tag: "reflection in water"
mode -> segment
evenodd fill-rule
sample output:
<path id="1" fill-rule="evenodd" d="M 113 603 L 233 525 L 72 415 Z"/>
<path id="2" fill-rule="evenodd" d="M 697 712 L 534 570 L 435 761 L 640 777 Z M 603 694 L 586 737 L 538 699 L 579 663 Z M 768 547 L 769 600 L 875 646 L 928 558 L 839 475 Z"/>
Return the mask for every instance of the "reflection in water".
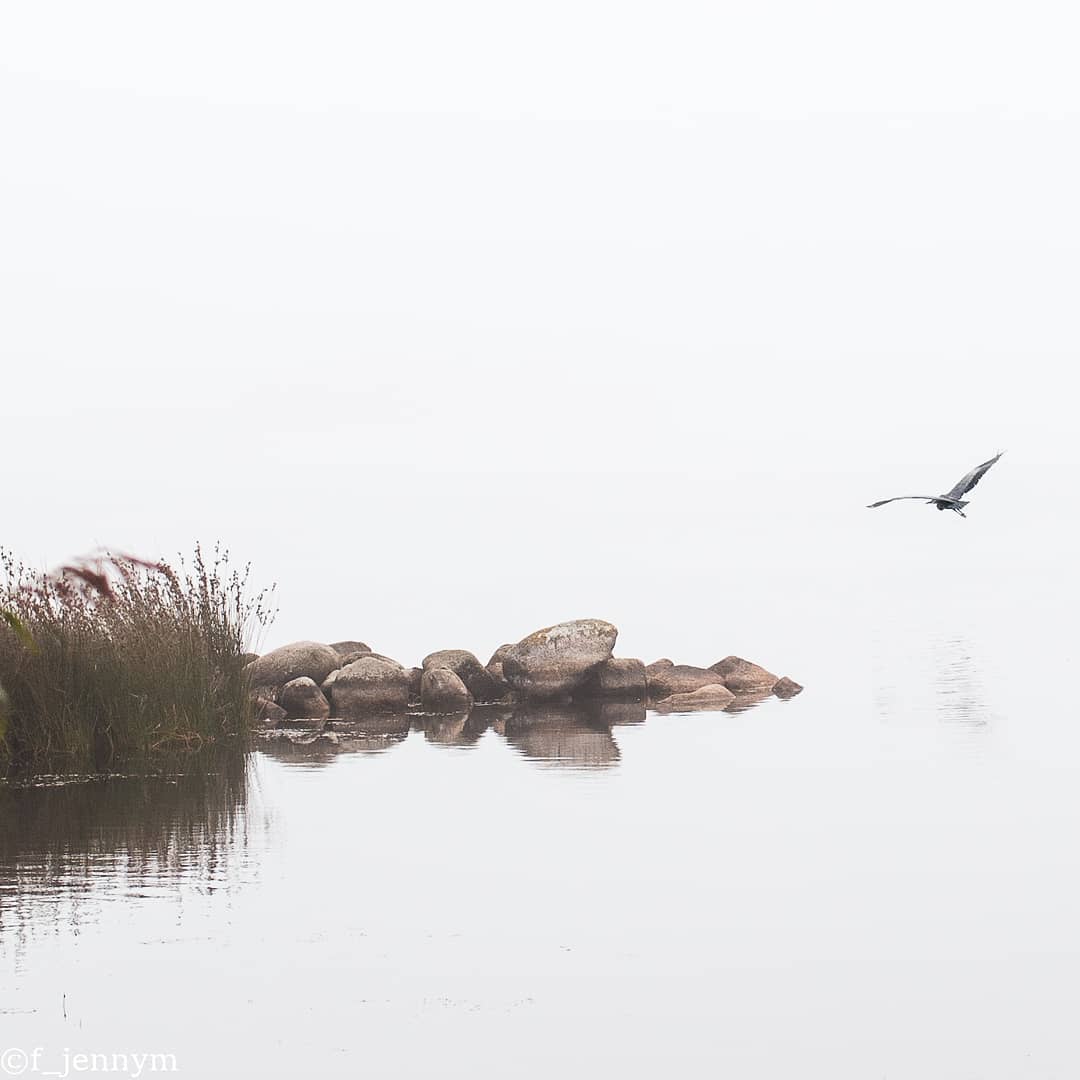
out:
<path id="1" fill-rule="evenodd" d="M 615 765 L 619 759 L 619 751 L 609 724 L 602 719 L 598 710 L 567 705 L 538 705 L 518 708 L 501 726 L 501 731 L 508 743 L 529 759 L 557 767 L 588 768 L 603 768 Z"/>
<path id="2" fill-rule="evenodd" d="M 954 637 L 935 644 L 935 656 L 938 666 L 936 688 L 939 713 L 942 721 L 956 723 L 987 724 L 990 718 L 986 700 L 986 695 L 977 663 L 973 657 L 970 644 L 962 637 Z"/>
<path id="3" fill-rule="evenodd" d="M 991 718 L 986 689 L 974 647 L 967 638 L 956 634 L 923 640 L 922 647 L 908 651 L 905 661 L 898 662 L 896 644 L 890 644 L 889 651 L 878 655 L 878 663 L 891 674 L 889 681 L 879 681 L 875 691 L 875 701 L 879 715 L 890 722 L 917 720 L 921 717 L 932 718 L 934 722 L 978 729 L 986 726 Z"/>
<path id="4" fill-rule="evenodd" d="M 230 875 L 229 856 L 245 846 L 249 760 L 242 752 L 191 755 L 178 764 L 185 771 L 161 776 L 84 777 L 43 785 L 0 784 L 0 938 L 17 940 L 39 907 L 47 907 L 55 917 L 77 921 L 82 900 L 104 884 L 134 896 L 149 895 L 183 877 L 199 879 L 201 889 L 210 893 Z"/>
<path id="5" fill-rule="evenodd" d="M 619 748 L 612 732 L 615 727 L 645 724 L 647 713 L 645 702 L 589 700 L 571 703 L 510 703 L 475 705 L 454 713 L 438 714 L 413 711 L 348 721 L 294 722 L 260 733 L 259 749 L 275 759 L 311 766 L 331 764 L 341 753 L 381 753 L 404 741 L 412 731 L 419 732 L 427 743 L 437 746 L 464 748 L 475 746 L 490 731 L 528 760 L 553 767 L 594 769 L 610 767 L 619 763 Z M 731 713 L 745 710 L 773 696 L 769 692 L 740 695 L 725 711 Z"/>
<path id="6" fill-rule="evenodd" d="M 476 705 L 456 713 L 442 714 L 415 712 L 385 715 L 357 721 L 331 720 L 311 727 L 291 726 L 262 732 L 259 750 L 276 759 L 311 766 L 329 765 L 342 753 L 381 753 L 404 741 L 412 730 L 420 733 L 432 745 L 465 748 L 474 746 L 491 730 L 527 759 L 541 764 L 570 768 L 605 768 L 619 763 L 619 751 L 612 732 L 613 727 L 644 724 L 648 712 L 643 702 L 590 701 L 562 704 L 549 703 Z M 770 695 L 758 695 L 737 701 L 744 709 Z"/>

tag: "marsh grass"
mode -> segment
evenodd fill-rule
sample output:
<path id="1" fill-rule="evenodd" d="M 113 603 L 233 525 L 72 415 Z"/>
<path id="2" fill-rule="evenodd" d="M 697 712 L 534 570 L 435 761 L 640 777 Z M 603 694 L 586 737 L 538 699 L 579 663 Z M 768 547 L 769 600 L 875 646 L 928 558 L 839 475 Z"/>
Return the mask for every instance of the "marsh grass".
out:
<path id="1" fill-rule="evenodd" d="M 270 621 L 267 592 L 248 596 L 248 570 L 230 569 L 228 552 L 216 547 L 209 562 L 197 546 L 189 565 L 148 562 L 131 556 L 107 553 L 71 563 L 48 575 L 28 568 L 6 552 L 0 552 L 4 580 L 0 586 L 0 682 L 7 702 L 0 702 L 0 759 L 10 768 L 96 770 L 121 760 L 180 750 L 193 750 L 229 739 L 245 741 L 251 714 L 241 660 L 260 629 Z"/>

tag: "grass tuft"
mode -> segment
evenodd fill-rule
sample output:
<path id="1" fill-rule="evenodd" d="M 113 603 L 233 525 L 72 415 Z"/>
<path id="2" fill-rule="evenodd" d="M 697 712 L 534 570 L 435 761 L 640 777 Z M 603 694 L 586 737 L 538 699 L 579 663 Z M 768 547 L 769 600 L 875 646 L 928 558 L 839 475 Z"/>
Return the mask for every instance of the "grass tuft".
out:
<path id="1" fill-rule="evenodd" d="M 198 545 L 189 565 L 148 562 L 130 555 L 105 553 L 72 562 L 49 574 L 30 569 L 0 549 L 0 747 L 0 762 L 9 768 L 88 770 L 107 768 L 117 761 L 169 751 L 192 751 L 228 738 L 246 740 L 251 715 L 241 658 L 272 617 L 267 590 L 248 596 L 249 569 L 230 569 L 228 552 L 216 545 L 209 563 Z"/>

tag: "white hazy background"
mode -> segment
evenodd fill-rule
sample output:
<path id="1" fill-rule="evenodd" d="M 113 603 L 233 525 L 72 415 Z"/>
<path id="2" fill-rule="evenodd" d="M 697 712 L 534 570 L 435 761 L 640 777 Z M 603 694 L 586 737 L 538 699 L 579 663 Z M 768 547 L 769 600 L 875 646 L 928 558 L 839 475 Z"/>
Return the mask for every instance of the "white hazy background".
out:
<path id="1" fill-rule="evenodd" d="M 261 582 L 277 581 L 281 614 L 264 646 L 299 637 L 359 637 L 409 663 L 436 647 L 465 646 L 482 653 L 549 622 L 590 614 L 621 625 L 620 652 L 704 662 L 737 650 L 795 674 L 828 603 L 897 565 L 993 578 L 1010 565 L 1071 554 L 1077 538 L 1074 368 L 1080 343 L 1080 78 L 1075 7 L 1066 4 L 656 3 L 215 3 L 7 3 L 0 28 L 0 414 L 5 444 L 2 543 L 41 567 L 102 544 L 156 557 L 221 538 Z M 864 510 L 876 497 L 941 491 L 1000 447 L 1010 452 L 976 491 L 968 522 L 911 504 Z"/>

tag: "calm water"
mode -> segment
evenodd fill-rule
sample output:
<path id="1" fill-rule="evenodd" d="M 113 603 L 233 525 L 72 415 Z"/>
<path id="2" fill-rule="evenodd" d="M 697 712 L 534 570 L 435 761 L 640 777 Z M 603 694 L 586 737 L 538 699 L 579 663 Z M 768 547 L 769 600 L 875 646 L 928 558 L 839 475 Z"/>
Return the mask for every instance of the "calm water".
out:
<path id="1" fill-rule="evenodd" d="M 754 634 L 774 637 L 807 692 L 789 703 L 772 700 L 741 714 L 557 716 L 547 725 L 493 715 L 386 733 L 329 750 L 278 747 L 254 755 L 246 776 L 232 769 L 166 783 L 136 779 L 3 794 L 0 1043 L 44 1051 L 42 1066 L 63 1070 L 62 1052 L 169 1052 L 186 1076 L 651 1076 L 967 1078 L 1066 1077 L 1080 1074 L 1080 1040 L 1075 1023 L 1080 965 L 1080 739 L 1070 578 L 1036 558 L 1001 569 L 989 558 L 966 576 L 914 556 L 907 569 L 787 579 Z"/>

